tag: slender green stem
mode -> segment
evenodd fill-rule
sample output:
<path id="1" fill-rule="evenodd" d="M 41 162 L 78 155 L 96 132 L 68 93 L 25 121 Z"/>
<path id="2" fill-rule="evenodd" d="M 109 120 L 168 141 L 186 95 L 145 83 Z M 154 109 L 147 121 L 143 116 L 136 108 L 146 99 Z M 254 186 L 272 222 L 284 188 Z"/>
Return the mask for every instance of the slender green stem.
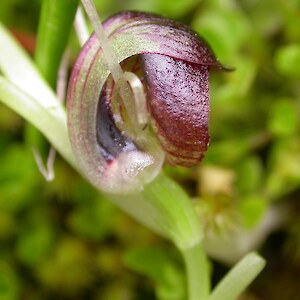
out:
<path id="1" fill-rule="evenodd" d="M 37 44 L 35 52 L 35 59 L 37 67 L 47 82 L 48 82 L 55 91 L 57 85 L 58 71 L 67 43 L 69 34 L 72 27 L 73 21 L 78 3 L 78 0 L 43 0 L 41 13 L 39 23 L 37 39 Z M 44 168 L 39 152 L 39 151 L 44 152 L 47 144 L 43 136 L 39 133 L 37 129 L 30 124 L 27 124 L 25 128 L 25 140 L 29 146 L 35 148 L 35 156 L 39 169 L 46 179 L 47 180 L 53 178 L 52 164 L 48 164 L 50 168 Z M 55 153 L 52 149 L 49 153 Z"/>
<path id="2" fill-rule="evenodd" d="M 59 66 L 68 41 L 68 37 L 72 26 L 79 0 L 43 0 L 42 10 L 39 24 L 37 42 L 37 47 L 35 53 L 35 60 L 38 68 L 52 88 L 56 88 L 56 84 Z"/>
<path id="3" fill-rule="evenodd" d="M 247 255 L 231 269 L 227 275 L 223 278 L 213 291 L 211 295 L 208 299 L 211 300 L 234 300 L 238 298 L 238 297 L 254 279 L 261 271 L 265 265 L 265 260 L 255 253 L 251 253 Z"/>
<path id="4" fill-rule="evenodd" d="M 74 27 L 79 43 L 81 46 L 82 47 L 88 39 L 90 35 L 90 33 L 86 23 L 85 17 L 82 9 L 80 5 L 77 10 L 74 23 Z"/>
<path id="5" fill-rule="evenodd" d="M 160 234 L 172 240 L 179 249 L 185 249 L 190 248 L 202 241 L 203 235 L 201 224 L 198 216 L 194 209 L 190 199 L 181 187 L 162 172 L 153 181 L 144 187 L 144 190 L 136 194 L 112 196 L 110 197 L 114 203 L 141 222 L 154 230 Z"/>
<path id="6" fill-rule="evenodd" d="M 210 273 L 208 260 L 204 250 L 201 242 L 199 242 L 190 248 L 181 249 L 185 262 L 186 266 L 187 277 L 188 293 L 188 300 L 207 300 L 209 295 L 210 285 Z"/>
<path id="7" fill-rule="evenodd" d="M 107 37 L 104 29 L 96 10 L 93 0 L 81 0 L 84 7 L 90 20 L 94 30 L 98 38 L 107 64 L 114 80 L 116 82 L 122 77 L 123 71 L 118 61 L 113 48 Z"/>

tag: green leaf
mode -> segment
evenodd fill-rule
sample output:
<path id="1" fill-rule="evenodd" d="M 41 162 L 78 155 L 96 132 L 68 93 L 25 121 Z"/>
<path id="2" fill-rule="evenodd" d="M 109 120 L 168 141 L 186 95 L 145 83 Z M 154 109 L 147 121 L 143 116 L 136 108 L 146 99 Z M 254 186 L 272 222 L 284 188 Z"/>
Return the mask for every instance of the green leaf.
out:
<path id="1" fill-rule="evenodd" d="M 173 18 L 177 19 L 185 15 L 189 12 L 197 7 L 202 1 L 196 0 L 158 0 L 158 9 L 161 14 L 169 16 Z"/>
<path id="2" fill-rule="evenodd" d="M 91 252 L 85 243 L 81 240 L 64 236 L 56 245 L 56 247 L 49 258 L 38 265 L 38 269 L 36 271 L 36 275 L 42 284 L 47 288 L 58 291 L 64 291 L 70 295 L 75 295 L 88 287 L 90 287 L 94 280 L 93 272 L 95 267 L 91 262 Z"/>
<path id="3" fill-rule="evenodd" d="M 0 76 L 0 100 L 12 109 L 18 113 L 30 122 L 40 130 L 64 157 L 67 160 L 74 166 L 76 166 L 70 145 L 67 132 L 65 111 L 61 105 L 57 102 L 54 102 L 54 106 L 46 102 L 42 104 L 29 96 L 2 76 Z M 54 97 L 54 101 L 56 101 Z"/>
<path id="4" fill-rule="evenodd" d="M 41 131 L 64 157 L 67 160 L 75 167 L 76 165 L 74 161 L 73 154 L 69 143 L 67 131 L 65 110 L 38 71 L 27 54 L 18 44 L 0 22 L 0 44 L 2 45 L 0 51 L 0 69 L 4 76 L 0 76 L 0 100 L 34 125 Z"/>
<path id="5" fill-rule="evenodd" d="M 277 136 L 289 136 L 296 133 L 297 131 L 299 115 L 295 103 L 288 99 L 280 99 L 282 100 L 275 101 L 271 109 L 269 117 L 268 127 L 270 132 Z"/>
<path id="6" fill-rule="evenodd" d="M 249 138 L 241 137 L 242 138 L 229 139 L 222 141 L 213 143 L 210 147 L 206 155 L 206 161 L 213 164 L 219 164 L 224 166 L 228 166 L 238 161 L 245 156 L 245 155 L 249 150 Z"/>
<path id="7" fill-rule="evenodd" d="M 12 213 L 8 211 L 2 207 L 4 205 L 1 205 L 3 203 L 0 203 L 1 209 L 0 212 L 0 240 L 7 240 L 11 238 L 15 233 L 18 229 L 17 223 Z M 0 252 L 0 256 L 2 255 Z"/>
<path id="8" fill-rule="evenodd" d="M 285 138 L 278 139 L 272 148 L 271 153 L 269 156 L 268 165 L 268 172 L 265 185 L 265 193 L 270 197 L 276 199 L 283 195 L 293 191 L 299 186 L 300 182 L 300 143 L 298 137 L 291 137 Z"/>
<path id="9" fill-rule="evenodd" d="M 58 106 L 59 104 L 53 92 L 46 83 L 28 55 L 5 28 L 0 22 L 0 42 L 1 46 L 0 53 L 0 71 L 6 78 L 9 81 L 25 93 L 47 109 L 49 109 L 53 106 Z"/>
<path id="10" fill-rule="evenodd" d="M 258 156 L 249 156 L 239 163 L 237 167 L 237 172 L 236 185 L 238 189 L 241 194 L 249 193 L 257 191 L 262 185 L 263 181 L 263 166 L 261 160 Z"/>
<path id="11" fill-rule="evenodd" d="M 229 64 L 234 62 L 235 57 L 241 46 L 243 44 L 250 32 L 250 27 L 246 18 L 241 13 L 236 10 L 235 11 L 214 9 L 202 11 L 195 18 L 192 24 L 193 28 L 208 41 L 218 58 L 224 63 Z"/>
<path id="12" fill-rule="evenodd" d="M 33 194 L 34 190 L 38 183 L 37 178 L 37 168 L 33 160 L 31 152 L 27 148 L 22 145 L 15 145 L 7 149 L 7 150 L 1 157 L 2 161 L 0 168 L 0 209 L 6 209 L 10 211 L 19 211 L 31 205 L 34 198 Z"/>
<path id="13" fill-rule="evenodd" d="M 279 48 L 275 54 L 274 61 L 275 61 L 275 65 L 279 73 L 285 76 L 292 78 L 300 78 L 300 67 L 299 69 L 300 61 L 300 44 L 290 44 Z"/>
<path id="14" fill-rule="evenodd" d="M 245 107 L 245 98 L 249 92 L 250 89 L 257 74 L 257 70 L 258 68 L 257 63 L 254 59 L 244 56 L 235 56 L 235 60 L 234 65 L 235 69 L 231 72 L 225 74 L 226 76 L 226 84 L 217 87 L 212 93 L 212 98 L 217 100 L 217 103 L 212 103 L 220 109 L 224 110 L 224 114 L 228 113 L 229 109 L 233 110 L 237 115 L 241 112 L 241 108 Z"/>
<path id="15" fill-rule="evenodd" d="M 93 240 L 101 241 L 110 233 L 111 227 L 115 219 L 115 208 L 113 204 L 106 199 L 97 197 L 98 198 L 94 197 L 90 202 L 90 198 L 86 198 L 85 201 L 79 204 L 78 208 L 73 211 L 68 218 L 68 223 L 72 230 L 77 233 L 86 238 Z"/>
<path id="16" fill-rule="evenodd" d="M 122 5 L 122 9 L 127 10 L 133 10 L 142 11 L 146 12 L 159 13 L 158 2 L 160 0 L 142 0 L 144 1 L 136 0 L 131 0 L 130 2 L 125 4 L 125 2 L 122 2 L 126 5 Z"/>
<path id="17" fill-rule="evenodd" d="M 20 287 L 19 280 L 12 267 L 4 262 L 0 261 L 0 299 L 7 300 L 15 300 L 19 299 L 20 295 L 19 296 L 20 291 Z"/>
<path id="18" fill-rule="evenodd" d="M 54 239 L 55 235 L 54 231 L 54 227 L 51 227 L 51 224 L 47 224 L 44 220 L 37 220 L 29 223 L 31 224 L 22 223 L 23 225 L 19 233 L 20 233 L 19 238 L 17 242 L 17 253 L 19 258 L 27 265 L 31 268 L 47 259 L 47 257 L 52 249 L 54 244 Z"/>
<path id="19" fill-rule="evenodd" d="M 6 0 L 2 0 L 0 3 L 0 19 L 4 22 L 6 22 L 10 20 L 10 18 L 12 10 L 13 6 L 11 5 L 15 3 L 11 3 L 16 1 Z"/>
<path id="20" fill-rule="evenodd" d="M 250 196 L 243 198 L 239 204 L 239 208 L 242 215 L 242 219 L 243 225 L 244 228 L 249 229 L 254 228 L 262 219 L 266 212 L 268 207 L 268 203 L 266 199 L 265 199 L 260 196 L 257 196 L 253 195 L 255 196 Z"/>
<path id="21" fill-rule="evenodd" d="M 126 253 L 124 260 L 127 266 L 136 271 L 152 279 L 156 284 L 156 290 L 157 298 L 162 300 L 175 299 L 184 299 L 186 292 L 184 288 L 184 277 L 181 271 L 176 264 L 174 260 L 170 255 L 167 250 L 151 247 L 146 247 L 142 248 L 135 248 Z"/>

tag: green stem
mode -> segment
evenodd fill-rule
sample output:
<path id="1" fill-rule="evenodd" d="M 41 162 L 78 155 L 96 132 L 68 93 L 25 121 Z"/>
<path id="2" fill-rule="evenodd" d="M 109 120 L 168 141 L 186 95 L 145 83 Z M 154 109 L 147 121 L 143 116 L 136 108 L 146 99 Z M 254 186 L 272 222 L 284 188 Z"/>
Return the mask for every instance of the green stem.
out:
<path id="1" fill-rule="evenodd" d="M 116 83 L 123 75 L 123 71 L 117 59 L 114 49 L 109 41 L 99 17 L 95 7 L 94 0 L 81 0 L 82 3 L 89 18 L 95 32 L 97 36 L 103 52 L 105 60 L 107 64 L 113 78 Z"/>
<path id="2" fill-rule="evenodd" d="M 209 263 L 201 242 L 199 242 L 190 248 L 181 249 L 184 259 L 186 265 L 187 279 L 189 300 L 207 300 L 209 295 L 210 285 L 210 278 Z"/>
<path id="3" fill-rule="evenodd" d="M 134 194 L 126 195 L 110 195 L 111 200 L 129 214 L 158 233 L 168 238 L 174 242 L 179 249 L 183 249 L 190 248 L 202 241 L 203 235 L 201 224 L 198 216 L 192 204 L 190 199 L 181 187 L 161 172 L 153 181 L 144 187 L 143 191 Z"/>
<path id="4" fill-rule="evenodd" d="M 58 71 L 67 43 L 78 3 L 78 0 L 43 0 L 41 13 L 39 21 L 37 40 L 37 44 L 35 52 L 35 59 L 37 67 L 50 86 L 55 90 L 57 85 Z M 47 144 L 45 140 L 35 127 L 28 123 L 25 128 L 25 140 L 30 147 L 34 147 L 42 152 L 45 150 Z"/>
<path id="5" fill-rule="evenodd" d="M 55 89 L 60 62 L 68 41 L 68 37 L 72 26 L 79 0 L 43 0 L 42 10 L 39 24 L 37 42 L 37 47 L 35 53 L 35 60 L 38 68 L 46 80 L 54 90 Z"/>
<path id="6" fill-rule="evenodd" d="M 261 271 L 265 265 L 265 260 L 255 253 L 251 253 L 247 255 L 232 268 L 229 272 L 220 282 L 215 288 L 212 293 L 208 300 L 234 300 L 238 298 L 238 297 L 254 279 Z"/>

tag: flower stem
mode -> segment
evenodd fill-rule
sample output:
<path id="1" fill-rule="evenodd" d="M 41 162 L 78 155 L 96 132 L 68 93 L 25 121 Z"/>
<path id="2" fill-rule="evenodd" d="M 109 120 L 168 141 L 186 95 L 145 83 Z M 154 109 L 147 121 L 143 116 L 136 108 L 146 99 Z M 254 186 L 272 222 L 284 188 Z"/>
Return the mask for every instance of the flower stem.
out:
<path id="1" fill-rule="evenodd" d="M 98 38 L 103 51 L 106 62 L 115 82 L 116 82 L 120 79 L 123 74 L 123 72 L 114 52 L 114 50 L 111 45 L 105 32 L 96 10 L 95 6 L 93 1 L 89 0 L 81 0 L 82 3 Z"/>
<path id="2" fill-rule="evenodd" d="M 208 262 L 207 257 L 203 248 L 202 242 L 199 242 L 190 248 L 181 249 L 184 259 L 186 265 L 188 296 L 188 300 L 207 300 L 209 295 L 210 285 L 210 276 L 209 266 Z"/>
<path id="3" fill-rule="evenodd" d="M 255 253 L 249 253 L 231 269 L 228 273 L 220 282 L 213 291 L 211 295 L 207 300 L 234 300 L 238 298 L 238 297 L 254 279 L 261 271 L 265 265 L 265 260 Z"/>
<path id="4" fill-rule="evenodd" d="M 88 39 L 90 35 L 85 19 L 81 6 L 78 6 L 74 22 L 74 27 L 80 46 L 82 47 Z"/>

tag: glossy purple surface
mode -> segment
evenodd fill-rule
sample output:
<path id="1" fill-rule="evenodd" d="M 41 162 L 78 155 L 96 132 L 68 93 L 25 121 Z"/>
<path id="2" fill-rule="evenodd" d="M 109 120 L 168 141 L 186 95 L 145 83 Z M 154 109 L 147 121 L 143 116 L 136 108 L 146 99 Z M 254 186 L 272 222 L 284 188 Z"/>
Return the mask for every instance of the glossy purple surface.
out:
<path id="1" fill-rule="evenodd" d="M 190 166 L 201 160 L 209 142 L 208 128 L 209 112 L 209 96 L 208 73 L 208 67 L 189 63 L 171 58 L 167 56 L 148 54 L 142 56 L 144 67 L 147 91 L 148 102 L 154 128 L 158 138 L 167 153 L 167 157 L 170 162 L 177 165 Z"/>
<path id="2" fill-rule="evenodd" d="M 97 139 L 99 146 L 99 150 L 105 160 L 109 163 L 113 162 L 118 156 L 121 152 L 128 151 L 137 150 L 137 146 L 135 144 L 133 140 L 128 137 L 117 128 L 114 120 L 111 108 L 111 102 L 109 98 L 108 92 L 105 86 L 101 94 L 97 111 L 96 129 Z"/>

